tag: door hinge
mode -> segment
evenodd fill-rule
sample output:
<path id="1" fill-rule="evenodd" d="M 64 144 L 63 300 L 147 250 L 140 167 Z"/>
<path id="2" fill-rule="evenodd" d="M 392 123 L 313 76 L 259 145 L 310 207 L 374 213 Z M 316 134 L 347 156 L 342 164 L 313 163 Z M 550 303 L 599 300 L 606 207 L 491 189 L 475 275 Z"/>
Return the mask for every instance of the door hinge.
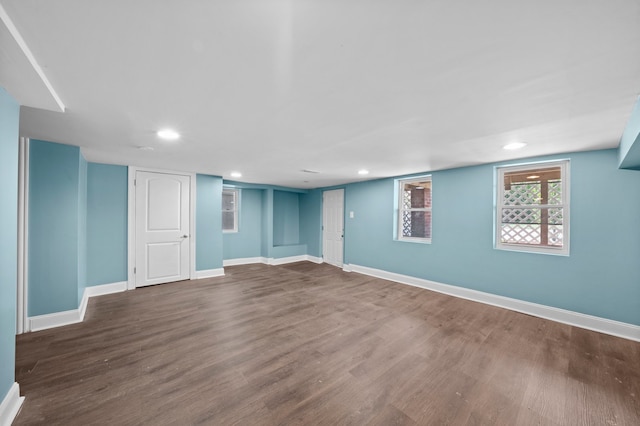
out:
<path id="1" fill-rule="evenodd" d="M 134 267 L 134 269 L 133 273 L 136 274 L 136 267 Z"/>
<path id="2" fill-rule="evenodd" d="M 134 186 L 138 185 L 137 184 L 137 179 L 134 179 Z"/>

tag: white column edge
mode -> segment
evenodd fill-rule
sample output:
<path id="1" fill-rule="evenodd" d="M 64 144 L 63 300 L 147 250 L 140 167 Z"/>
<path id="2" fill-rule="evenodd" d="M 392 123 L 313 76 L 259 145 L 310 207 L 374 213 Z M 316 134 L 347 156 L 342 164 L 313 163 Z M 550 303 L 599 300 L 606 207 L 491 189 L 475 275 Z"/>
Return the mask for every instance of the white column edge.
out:
<path id="1" fill-rule="evenodd" d="M 0 404 L 0 426 L 10 426 L 19 412 L 25 398 L 20 396 L 19 384 L 15 381 Z"/>

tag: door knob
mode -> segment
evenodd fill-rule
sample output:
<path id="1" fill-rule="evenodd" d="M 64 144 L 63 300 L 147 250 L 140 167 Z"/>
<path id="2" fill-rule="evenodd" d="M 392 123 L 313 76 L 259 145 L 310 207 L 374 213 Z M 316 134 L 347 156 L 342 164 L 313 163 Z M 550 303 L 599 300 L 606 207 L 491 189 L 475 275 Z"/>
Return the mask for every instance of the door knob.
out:
<path id="1" fill-rule="evenodd" d="M 183 239 L 188 238 L 188 235 L 182 235 L 183 236 L 179 237 Z"/>

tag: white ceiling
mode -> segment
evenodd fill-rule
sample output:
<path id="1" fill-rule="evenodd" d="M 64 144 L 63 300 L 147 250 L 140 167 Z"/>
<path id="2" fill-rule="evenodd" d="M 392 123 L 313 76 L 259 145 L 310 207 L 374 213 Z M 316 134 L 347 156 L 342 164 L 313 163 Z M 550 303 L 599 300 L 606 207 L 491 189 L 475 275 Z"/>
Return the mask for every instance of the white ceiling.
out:
<path id="1" fill-rule="evenodd" d="M 135 0 L 0 0 L 2 6 L 67 110 L 63 114 L 30 62 L 16 56 L 15 40 L 2 27 L 0 82 L 22 105 L 21 135 L 81 146 L 87 160 L 212 174 L 229 178 L 232 170 L 242 171 L 242 181 L 308 188 L 357 181 L 359 168 L 370 169 L 367 179 L 463 166 L 545 154 L 616 147 L 640 89 L 640 1 L 632 0 L 453 1 L 449 0 Z M 154 134 L 161 127 L 173 127 L 184 136 L 178 143 L 161 142 Z M 529 144 L 521 151 L 505 151 L 501 147 L 515 139 Z M 302 173 L 302 169 L 315 170 L 318 174 Z"/>

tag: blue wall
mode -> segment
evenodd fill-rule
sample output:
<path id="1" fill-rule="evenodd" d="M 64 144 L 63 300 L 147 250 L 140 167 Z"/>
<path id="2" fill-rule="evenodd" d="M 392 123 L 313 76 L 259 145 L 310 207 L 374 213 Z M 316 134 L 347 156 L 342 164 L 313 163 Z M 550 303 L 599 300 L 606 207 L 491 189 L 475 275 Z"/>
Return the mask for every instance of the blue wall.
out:
<path id="1" fill-rule="evenodd" d="M 257 257 L 276 259 L 307 254 L 307 247 L 306 242 L 307 234 L 304 228 L 303 207 L 310 210 L 309 206 L 314 204 L 305 198 L 309 191 L 298 189 L 267 185 L 248 184 L 232 181 L 224 181 L 224 184 L 241 190 L 240 213 L 240 233 L 224 233 L 224 260 L 231 259 Z M 311 233 L 316 233 L 320 229 L 316 227 Z"/>
<path id="2" fill-rule="evenodd" d="M 433 244 L 398 242 L 393 239 L 394 219 L 394 178 L 345 185 L 345 212 L 355 211 L 355 219 L 345 214 L 345 263 L 366 266 L 625 322 L 640 325 L 640 239 L 637 232 L 640 227 L 640 173 L 619 169 L 616 149 L 537 158 L 529 161 L 571 158 L 571 254 L 567 257 L 494 250 L 493 245 L 494 164 L 433 172 Z M 30 212 L 30 316 L 77 308 L 85 273 L 87 286 L 126 280 L 127 171 L 125 167 L 84 163 L 78 148 L 40 141 L 31 141 Z M 241 189 L 240 233 L 223 234 L 221 228 L 221 203 L 222 179 L 214 176 L 196 175 L 196 270 L 221 269 L 223 259 L 254 257 L 280 258 L 304 253 L 320 257 L 322 252 L 321 231 L 322 189 L 286 192 L 286 188 L 260 187 Z M 86 241 L 86 272 L 82 271 L 83 241 Z M 86 236 L 83 236 L 83 213 L 86 217 Z"/>
<path id="3" fill-rule="evenodd" d="M 307 254 L 316 257 L 322 257 L 322 233 L 321 229 L 322 223 L 322 190 L 314 189 L 305 194 L 300 194 L 300 222 L 301 242 L 307 244 Z"/>
<path id="4" fill-rule="evenodd" d="M 277 259 L 294 256 L 306 255 L 308 246 L 300 241 L 300 223 L 299 194 L 305 194 L 306 190 L 289 189 L 281 187 L 265 187 L 262 198 L 262 227 L 261 256 L 271 259 Z"/>
<path id="5" fill-rule="evenodd" d="M 262 225 L 262 196 L 263 190 L 255 189 L 240 189 L 240 195 L 239 228 L 238 232 L 223 233 L 223 251 L 224 259 L 230 259 L 260 257 L 261 253 Z"/>
<path id="6" fill-rule="evenodd" d="M 222 178 L 214 176 L 204 175 L 197 174 L 196 179 L 196 211 L 195 215 L 196 225 L 196 270 L 199 271 L 222 268 L 223 264 L 222 235 Z"/>
<path id="7" fill-rule="evenodd" d="M 0 86 L 0 183 L 0 244 L 0 401 L 4 400 L 5 396 L 15 381 L 15 347 L 17 288 L 17 220 L 18 154 L 19 104 Z"/>
<path id="8" fill-rule="evenodd" d="M 287 192 L 275 189 L 273 201 L 273 246 L 295 245 L 300 244 L 300 221 L 299 194 L 294 192 Z"/>
<path id="9" fill-rule="evenodd" d="M 87 188 L 87 285 L 90 286 L 127 281 L 127 236 L 128 170 L 126 166 L 88 163 Z"/>
<path id="10" fill-rule="evenodd" d="M 290 188 L 229 182 L 229 184 L 241 190 L 239 229 L 239 233 L 224 233 L 223 240 L 224 260 L 230 259 L 260 257 L 276 259 L 307 254 L 307 240 L 311 239 L 315 245 L 314 253 L 317 253 L 319 228 L 316 223 L 320 216 L 321 202 L 321 191 L 315 191 L 315 195 L 309 196 L 308 191 Z M 308 232 L 305 226 L 307 222 L 312 223 L 312 230 Z M 309 217 L 304 216 L 308 213 Z"/>
<path id="11" fill-rule="evenodd" d="M 79 233 L 79 219 L 80 151 L 78 147 L 58 144 L 35 140 L 30 140 L 29 209 L 29 280 L 28 315 L 33 316 L 59 312 L 78 308 L 78 268 L 80 256 L 78 242 L 81 237 Z"/>
<path id="12" fill-rule="evenodd" d="M 78 147 L 33 140 L 30 144 L 29 281 L 29 316 L 39 315 L 77 309 L 86 286 L 127 281 L 127 167 L 85 162 Z M 222 268 L 221 191 L 221 177 L 198 175 L 196 179 L 197 202 L 196 207 L 196 270 Z"/>
<path id="13" fill-rule="evenodd" d="M 273 257 L 273 209 L 274 189 L 265 189 L 262 193 L 262 221 L 261 244 L 261 256 L 264 257 L 269 258 Z"/>
<path id="14" fill-rule="evenodd" d="M 568 257 L 495 250 L 493 244 L 494 164 L 433 172 L 433 244 L 421 244 L 393 241 L 394 179 L 386 179 L 347 185 L 345 212 L 355 211 L 355 219 L 345 218 L 345 263 L 361 265 L 555 307 L 639 325 L 640 321 L 640 241 L 638 234 L 640 224 L 640 173 L 618 169 L 616 149 L 540 158 L 534 160 L 571 158 L 571 237 L 571 253 Z"/>
<path id="15" fill-rule="evenodd" d="M 78 196 L 78 240 L 77 244 L 78 248 L 77 274 L 78 278 L 77 300 L 78 306 L 82 299 L 84 290 L 87 285 L 87 185 L 88 163 L 80 153 L 79 157 L 78 174 L 79 172 Z"/>

